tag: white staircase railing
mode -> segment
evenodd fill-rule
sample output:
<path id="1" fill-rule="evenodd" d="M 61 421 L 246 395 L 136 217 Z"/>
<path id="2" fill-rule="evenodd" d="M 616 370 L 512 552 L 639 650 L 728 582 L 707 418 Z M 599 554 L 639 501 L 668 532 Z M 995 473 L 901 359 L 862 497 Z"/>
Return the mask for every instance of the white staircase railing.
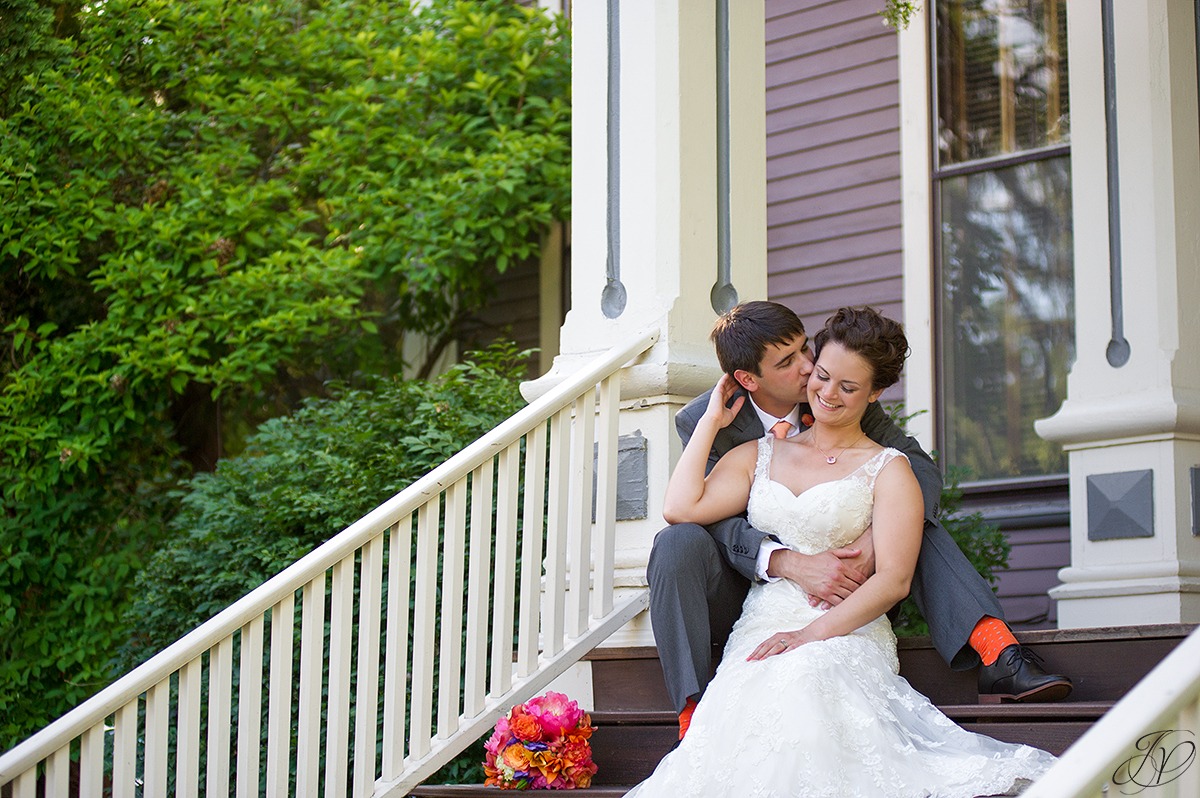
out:
<path id="1" fill-rule="evenodd" d="M 1195 798 L 1200 795 L 1200 763 L 1196 762 L 1197 738 L 1200 733 L 1200 629 L 1196 629 L 1072 746 L 1047 773 L 1022 794 L 1022 798 L 1109 798 L 1120 795 L 1142 795 L 1157 798 Z"/>
<path id="2" fill-rule="evenodd" d="M 482 735 L 511 704 L 529 699 L 647 605 L 644 589 L 614 607 L 613 586 L 617 428 L 621 367 L 654 344 L 658 333 L 648 333 L 606 354 L 277 576 L 0 758 L 0 787 L 10 783 L 14 798 L 127 798 L 258 796 L 390 797 L 405 794 Z"/>

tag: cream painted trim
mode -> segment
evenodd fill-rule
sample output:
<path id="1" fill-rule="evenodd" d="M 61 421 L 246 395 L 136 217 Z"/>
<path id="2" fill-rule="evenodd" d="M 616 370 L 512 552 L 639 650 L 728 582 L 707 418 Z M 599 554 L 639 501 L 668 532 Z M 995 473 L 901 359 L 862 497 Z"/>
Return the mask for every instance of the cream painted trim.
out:
<path id="1" fill-rule="evenodd" d="M 922 4 L 907 29 L 898 33 L 900 98 L 904 324 L 911 351 L 905 370 L 905 401 L 907 412 L 927 411 L 909 422 L 908 429 L 928 451 L 935 446 L 936 381 L 934 316 L 933 231 L 931 172 L 932 112 L 929 91 L 929 61 L 927 4 Z"/>
<path id="2" fill-rule="evenodd" d="M 559 354 L 560 332 L 563 315 L 563 273 L 564 223 L 554 222 L 543 238 L 540 255 L 539 276 L 539 374 L 545 374 L 552 367 L 554 358 Z"/>

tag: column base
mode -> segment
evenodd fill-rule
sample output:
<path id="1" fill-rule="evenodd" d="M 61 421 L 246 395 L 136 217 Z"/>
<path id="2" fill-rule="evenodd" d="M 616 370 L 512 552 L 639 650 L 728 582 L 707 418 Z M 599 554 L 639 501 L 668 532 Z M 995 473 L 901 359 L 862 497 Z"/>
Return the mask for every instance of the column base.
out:
<path id="1" fill-rule="evenodd" d="M 1050 589 L 1050 597 L 1057 601 L 1058 628 L 1076 628 L 1177 623 L 1200 623 L 1200 578 L 1193 576 L 1157 576 L 1121 579 L 1088 579 L 1087 569 L 1067 568 L 1061 575 L 1066 583 Z"/>

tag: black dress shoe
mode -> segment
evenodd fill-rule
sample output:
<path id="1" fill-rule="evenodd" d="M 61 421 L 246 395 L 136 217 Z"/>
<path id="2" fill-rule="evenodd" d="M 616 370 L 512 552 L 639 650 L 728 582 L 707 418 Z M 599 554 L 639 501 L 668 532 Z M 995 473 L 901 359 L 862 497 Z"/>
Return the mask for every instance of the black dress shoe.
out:
<path id="1" fill-rule="evenodd" d="M 980 703 L 1023 702 L 1045 702 L 1058 701 L 1067 697 L 1072 690 L 1072 682 L 1064 676 L 1047 673 L 1041 666 L 1041 658 L 1024 646 L 1017 644 L 1006 647 L 993 664 L 981 666 L 978 679 Z"/>

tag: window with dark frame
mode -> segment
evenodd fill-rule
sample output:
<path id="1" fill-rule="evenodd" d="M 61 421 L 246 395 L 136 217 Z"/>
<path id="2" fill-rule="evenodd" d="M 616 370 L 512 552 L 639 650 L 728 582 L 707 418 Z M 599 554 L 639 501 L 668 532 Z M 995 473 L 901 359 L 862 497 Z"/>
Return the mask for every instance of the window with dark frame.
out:
<path id="1" fill-rule="evenodd" d="M 1070 162 L 1070 122 L 1067 77 L 1066 0 L 937 0 L 932 20 L 936 133 L 933 182 L 935 219 L 936 303 L 939 355 L 939 447 L 943 462 L 967 468 L 970 482 L 1065 474 L 1068 464 L 1059 446 L 1037 437 L 1032 423 L 1057 411 L 1066 395 L 1066 375 L 1074 356 L 1074 297 Z"/>

